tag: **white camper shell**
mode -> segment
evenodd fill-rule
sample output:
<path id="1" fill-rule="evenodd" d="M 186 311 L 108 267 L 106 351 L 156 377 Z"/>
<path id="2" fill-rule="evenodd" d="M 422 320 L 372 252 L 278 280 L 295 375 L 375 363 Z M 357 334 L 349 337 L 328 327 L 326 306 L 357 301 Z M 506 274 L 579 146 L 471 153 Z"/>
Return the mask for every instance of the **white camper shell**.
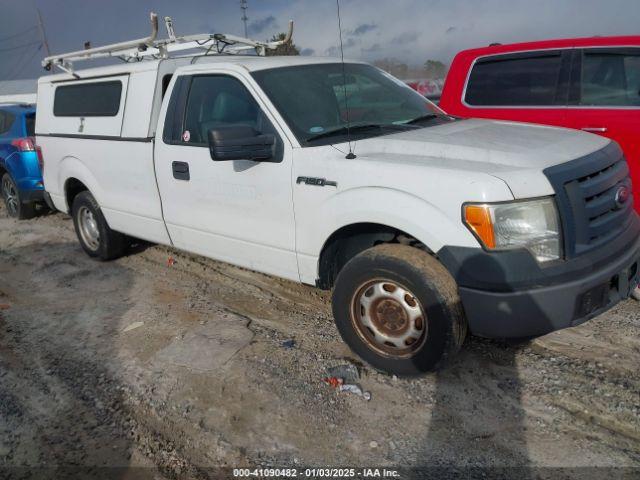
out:
<path id="1" fill-rule="evenodd" d="M 36 136 L 44 156 L 44 181 L 52 206 L 71 215 L 81 245 L 88 255 L 105 261 L 123 254 L 132 236 L 333 291 L 333 310 L 338 330 L 350 347 L 374 367 L 401 375 L 413 375 L 437 368 L 461 347 L 467 331 L 487 337 L 526 337 L 576 325 L 602 313 L 629 295 L 637 283 L 640 252 L 640 222 L 627 199 L 631 187 L 626 162 L 618 145 L 607 139 L 578 131 L 512 123 L 452 118 L 398 80 L 368 64 L 328 58 L 247 56 L 248 50 L 260 54 L 279 45 L 222 35 L 176 36 L 169 19 L 167 39 L 157 40 L 157 24 L 148 38 L 46 58 L 43 66 L 66 72 L 39 79 Z M 103 57 L 120 58 L 121 64 L 77 71 L 73 63 Z"/>

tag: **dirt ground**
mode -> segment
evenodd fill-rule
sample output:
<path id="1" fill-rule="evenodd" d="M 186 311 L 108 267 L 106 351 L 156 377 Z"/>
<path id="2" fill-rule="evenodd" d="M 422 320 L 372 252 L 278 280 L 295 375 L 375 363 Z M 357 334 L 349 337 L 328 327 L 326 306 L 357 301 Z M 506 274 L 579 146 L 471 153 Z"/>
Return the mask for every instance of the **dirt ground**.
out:
<path id="1" fill-rule="evenodd" d="M 46 472 L 58 467 L 107 478 L 230 478 L 232 473 L 219 467 L 402 467 L 404 478 L 555 478 L 639 478 L 640 466 L 640 305 L 630 300 L 582 326 L 548 335 L 528 344 L 515 346 L 471 337 L 456 360 L 445 371 L 413 380 L 397 379 L 362 366 L 360 385 L 373 396 L 369 402 L 357 395 L 337 392 L 323 382 L 328 367 L 358 361 L 339 338 L 331 317 L 328 293 L 159 246 L 140 245 L 124 258 L 106 264 L 93 261 L 82 252 L 67 216 L 55 213 L 24 222 L 10 220 L 0 208 L 0 472 L 18 478 L 30 471 Z M 292 349 L 282 343 L 294 339 Z"/>

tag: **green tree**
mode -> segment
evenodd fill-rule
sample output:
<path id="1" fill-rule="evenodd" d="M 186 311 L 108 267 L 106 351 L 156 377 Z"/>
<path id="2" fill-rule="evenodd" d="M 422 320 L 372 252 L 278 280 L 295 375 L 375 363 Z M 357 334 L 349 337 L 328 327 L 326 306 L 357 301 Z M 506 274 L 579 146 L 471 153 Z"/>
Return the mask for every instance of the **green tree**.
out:
<path id="1" fill-rule="evenodd" d="M 266 53 L 267 56 L 289 56 L 300 55 L 300 49 L 291 41 L 279 46 L 274 50 L 267 50 Z M 272 42 L 284 40 L 286 37 L 286 33 L 277 33 L 268 41 Z"/>
<path id="2" fill-rule="evenodd" d="M 447 72 L 447 68 L 443 62 L 436 60 L 432 60 L 430 59 L 425 62 L 423 67 L 425 75 L 429 78 L 438 79 L 444 78 Z"/>

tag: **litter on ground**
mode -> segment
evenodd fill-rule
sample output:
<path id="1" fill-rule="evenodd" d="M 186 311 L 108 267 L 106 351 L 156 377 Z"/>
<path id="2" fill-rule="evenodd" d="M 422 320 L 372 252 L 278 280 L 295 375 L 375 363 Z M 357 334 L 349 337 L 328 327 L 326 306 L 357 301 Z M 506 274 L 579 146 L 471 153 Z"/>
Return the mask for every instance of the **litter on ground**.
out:
<path id="1" fill-rule="evenodd" d="M 127 326 L 123 331 L 123 333 L 128 332 L 132 330 L 136 329 L 144 325 L 144 322 L 140 321 L 136 321 L 138 322 L 134 322 Z"/>
<path id="2" fill-rule="evenodd" d="M 353 384 L 343 384 L 338 387 L 340 392 L 346 392 L 354 394 L 363 397 L 367 401 L 371 401 L 371 393 L 362 389 L 359 385 Z"/>
<path id="3" fill-rule="evenodd" d="M 335 377 L 343 379 L 345 383 L 357 383 L 360 379 L 360 374 L 357 367 L 352 364 L 344 364 L 336 366 L 327 368 L 327 372 L 329 377 Z"/>

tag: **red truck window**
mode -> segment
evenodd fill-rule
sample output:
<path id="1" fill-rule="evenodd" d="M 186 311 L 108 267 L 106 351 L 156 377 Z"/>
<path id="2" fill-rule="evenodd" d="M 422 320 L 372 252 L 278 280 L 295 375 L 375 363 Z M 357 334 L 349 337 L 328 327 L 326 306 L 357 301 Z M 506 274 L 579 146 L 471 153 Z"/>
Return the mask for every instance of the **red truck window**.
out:
<path id="1" fill-rule="evenodd" d="M 582 64 L 581 100 L 580 104 L 586 106 L 640 106 L 640 49 L 625 52 L 622 48 L 618 52 L 609 49 L 600 51 L 595 49 L 585 51 Z"/>
<path id="2" fill-rule="evenodd" d="M 551 106 L 557 104 L 561 74 L 562 60 L 561 52 L 549 53 L 542 52 L 537 54 L 509 55 L 483 58 L 478 60 L 474 65 L 470 74 L 465 95 L 465 101 L 468 105 L 481 107 L 488 106 Z"/>

